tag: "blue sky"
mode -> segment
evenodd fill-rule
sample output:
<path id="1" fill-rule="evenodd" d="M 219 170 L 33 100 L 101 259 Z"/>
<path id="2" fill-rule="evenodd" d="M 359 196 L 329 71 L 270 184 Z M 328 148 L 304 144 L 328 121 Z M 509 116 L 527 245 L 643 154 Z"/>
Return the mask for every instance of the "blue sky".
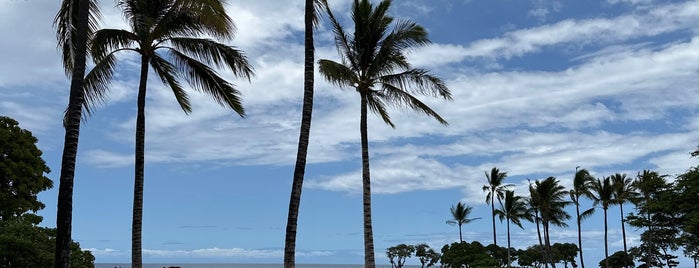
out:
<path id="1" fill-rule="evenodd" d="M 398 109 L 391 112 L 395 130 L 373 116 L 369 121 L 375 243 L 378 263 L 388 264 L 383 249 L 401 243 L 427 243 L 436 248 L 458 240 L 458 228 L 446 224 L 451 206 L 460 200 L 474 207 L 472 216 L 484 218 L 464 227 L 464 239 L 492 243 L 490 212 L 483 199 L 484 172 L 495 166 L 509 173 L 508 182 L 516 184 L 515 192 L 525 194 L 526 180 L 555 176 L 568 188 L 576 165 L 590 170 L 596 178 L 619 172 L 634 176 L 639 170 L 650 169 L 666 174 L 678 174 L 698 163 L 687 154 L 699 144 L 699 97 L 699 1 L 642 0 L 570 1 L 532 0 L 395 0 L 391 10 L 395 17 L 410 18 L 426 27 L 434 44 L 412 51 L 409 58 L 416 66 L 428 68 L 448 82 L 454 101 L 425 100 L 451 124 L 447 128 L 425 117 Z M 179 108 L 171 94 L 155 79 L 148 84 L 143 246 L 145 262 L 281 262 L 288 202 L 300 117 L 303 53 L 302 1 L 230 1 L 228 8 L 238 27 L 237 38 L 230 43 L 246 51 L 258 74 L 252 81 L 233 80 L 243 93 L 248 116 L 244 120 L 217 105 L 202 94 L 192 93 L 193 113 L 187 117 Z M 299 219 L 297 262 L 302 263 L 361 263 L 363 259 L 358 96 L 330 86 L 317 76 L 314 114 L 306 177 Z M 133 176 L 133 145 L 138 62 L 134 55 L 123 54 L 109 100 L 82 126 L 74 198 L 73 238 L 95 253 L 98 262 L 129 262 L 130 234 Z M 0 1 L 0 52 L 0 113 L 14 118 L 36 135 L 57 187 L 63 138 L 61 116 L 67 102 L 68 82 L 61 67 L 51 23 L 59 1 Z M 587 263 L 595 264 L 604 256 L 602 212 L 582 224 Z M 317 32 L 317 58 L 337 59 L 327 22 Z M 513 246 L 520 248 L 534 244 L 537 228 L 527 222 L 524 230 L 512 229 Z M 105 27 L 121 28 L 126 26 L 112 1 L 101 1 Z M 54 227 L 57 190 L 42 193 L 44 225 Z M 618 206 L 610 212 L 610 252 L 622 249 Z M 574 221 L 568 229 L 553 229 L 552 242 L 576 242 Z M 346 26 L 351 0 L 333 0 L 330 4 Z M 498 222 L 498 244 L 506 244 L 505 225 Z M 630 247 L 640 240 L 634 228 L 627 228 Z"/>

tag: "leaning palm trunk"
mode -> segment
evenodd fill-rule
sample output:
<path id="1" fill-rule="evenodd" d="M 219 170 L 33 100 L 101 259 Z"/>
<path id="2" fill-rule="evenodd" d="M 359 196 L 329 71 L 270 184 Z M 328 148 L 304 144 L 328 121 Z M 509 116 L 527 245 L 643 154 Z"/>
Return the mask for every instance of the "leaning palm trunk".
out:
<path id="1" fill-rule="evenodd" d="M 302 191 L 310 133 L 313 103 L 314 85 L 314 37 L 313 32 L 314 4 L 314 0 L 305 0 L 305 38 L 304 67 L 304 91 L 301 123 L 297 154 L 296 162 L 289 205 L 286 234 L 284 257 L 284 268 L 295 268 L 295 255 L 297 226 L 299 209 Z"/>
<path id="2" fill-rule="evenodd" d="M 543 258 L 546 259 L 546 255 L 544 247 L 542 240 L 542 237 L 540 227 L 540 219 L 537 212 L 535 216 L 535 221 L 537 229 L 538 241 L 539 239 L 540 250 Z M 544 263 L 545 267 L 548 267 L 548 264 L 545 260 Z"/>
<path id="3" fill-rule="evenodd" d="M 361 93 L 361 105 L 360 128 L 361 136 L 362 158 L 362 174 L 363 196 L 363 207 L 364 229 L 365 264 L 365 268 L 375 268 L 374 246 L 373 239 L 372 221 L 371 214 L 371 199 L 370 176 L 369 156 L 368 147 L 367 110 L 367 97 L 365 93 Z"/>
<path id="4" fill-rule="evenodd" d="M 72 226 L 73 190 L 77 151 L 84 98 L 84 93 L 83 89 L 87 54 L 87 47 L 89 15 L 89 5 L 87 0 L 80 1 L 72 0 L 72 3 L 63 3 L 78 6 L 78 18 L 74 31 L 76 41 L 74 50 L 72 72 L 68 106 L 64 123 L 65 130 L 64 145 L 62 156 L 57 205 L 56 232 L 56 240 L 54 256 L 54 268 L 71 268 L 70 246 Z"/>
<path id="5" fill-rule="evenodd" d="M 140 82 L 137 103 L 136 135 L 135 140 L 135 169 L 134 192 L 132 227 L 132 268 L 142 268 L 142 229 L 143 205 L 145 154 L 145 111 L 146 87 L 148 75 L 148 58 L 144 56 L 141 61 L 141 65 Z"/>
<path id="6" fill-rule="evenodd" d="M 550 241 L 550 226 L 548 221 L 545 221 L 544 226 L 544 235 L 546 250 L 547 253 L 545 258 L 551 265 L 551 267 L 556 268 L 555 263 L 553 260 L 553 254 Z"/>
<path id="7" fill-rule="evenodd" d="M 578 235 L 578 243 L 580 259 L 581 267 L 584 268 L 585 268 L 584 263 L 583 254 L 583 250 L 581 236 L 581 222 L 579 209 L 579 205 L 577 201 L 576 202 L 576 207 Z"/>
<path id="8" fill-rule="evenodd" d="M 625 255 L 624 260 L 625 267 L 629 267 L 628 259 L 628 255 L 626 239 L 625 230 L 625 224 L 623 208 L 623 204 L 620 204 L 620 212 L 621 218 L 622 232 L 623 246 Z"/>

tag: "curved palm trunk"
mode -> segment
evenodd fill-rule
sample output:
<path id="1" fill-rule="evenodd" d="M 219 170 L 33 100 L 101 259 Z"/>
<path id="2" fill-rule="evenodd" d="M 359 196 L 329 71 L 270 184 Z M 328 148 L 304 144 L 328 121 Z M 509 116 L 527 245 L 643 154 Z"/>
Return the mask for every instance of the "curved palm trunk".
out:
<path id="1" fill-rule="evenodd" d="M 74 178 L 77 152 L 78 148 L 81 115 L 84 96 L 83 88 L 84 82 L 86 59 L 89 8 L 87 0 L 72 0 L 72 4 L 78 4 L 78 19 L 75 31 L 76 35 L 76 45 L 74 53 L 74 64 L 71 80 L 69 100 L 66 119 L 64 126 L 66 131 L 64 139 L 64 148 L 63 148 L 57 205 L 57 213 L 56 224 L 57 228 L 56 237 L 56 243 L 54 255 L 54 268 L 71 268 L 70 249 L 72 222 L 72 207 Z"/>
<path id="2" fill-rule="evenodd" d="M 625 265 L 625 267 L 629 267 L 628 259 L 628 255 L 626 239 L 625 230 L 625 224 L 623 208 L 623 204 L 620 204 L 620 210 L 622 230 L 622 236 L 623 242 L 624 252 L 626 256 L 624 259 Z"/>
<path id="3" fill-rule="evenodd" d="M 507 267 L 510 267 L 511 263 L 511 255 L 510 250 L 511 246 L 510 233 L 510 219 L 508 216 L 507 221 L 507 247 L 508 245 L 507 252 L 507 261 L 508 259 Z"/>
<path id="4" fill-rule="evenodd" d="M 365 268 L 375 268 L 374 246 L 373 239 L 371 212 L 371 199 L 370 178 L 369 159 L 367 125 L 367 97 L 364 93 L 360 93 L 361 97 L 361 107 L 360 128 L 361 136 L 362 158 L 362 174 L 363 196 L 364 235 L 365 257 Z"/>
<path id="5" fill-rule="evenodd" d="M 142 268 L 142 229 L 143 207 L 144 176 L 145 132 L 145 112 L 146 90 L 148 74 L 148 66 L 149 58 L 143 55 L 141 63 L 140 81 L 137 104 L 138 107 L 136 125 L 135 150 L 135 169 L 134 192 L 132 228 L 132 268 Z"/>
<path id="6" fill-rule="evenodd" d="M 550 229 L 549 222 L 545 220 L 544 227 L 544 240 L 545 240 L 547 256 L 546 257 L 547 261 L 551 264 L 551 267 L 556 268 L 554 260 L 553 262 L 553 257 L 551 245 L 550 240 Z"/>
<path id="7" fill-rule="evenodd" d="M 298 216 L 303 184 L 310 133 L 313 103 L 314 85 L 314 52 L 313 29 L 314 0 L 305 0 L 305 38 L 304 67 L 304 92 L 301 123 L 299 139 L 296 162 L 289 205 L 286 233 L 284 257 L 284 268 L 295 268 L 295 257 L 296 239 Z"/>
<path id="8" fill-rule="evenodd" d="M 494 199 L 495 191 L 491 192 L 491 214 L 492 218 L 493 236 L 493 242 L 496 247 L 497 245 L 496 234 L 495 215 L 494 203 Z"/>
<path id="9" fill-rule="evenodd" d="M 579 197 L 577 197 L 576 204 L 577 225 L 578 229 L 578 240 L 579 252 L 581 267 L 584 268 L 585 268 L 583 256 L 583 250 L 581 238 L 581 222 L 579 209 L 579 205 L 577 202 L 579 201 Z"/>
<path id="10" fill-rule="evenodd" d="M 546 259 L 546 255 L 544 247 L 542 240 L 542 237 L 540 227 L 540 222 L 538 214 L 538 211 L 537 214 L 535 216 L 535 221 L 537 229 L 537 233 L 540 247 L 542 256 L 544 260 L 544 262 L 545 267 L 548 267 L 548 263 L 545 261 Z"/>
<path id="11" fill-rule="evenodd" d="M 607 214 L 607 210 L 608 209 L 604 208 L 604 224 L 605 248 L 605 267 L 610 267 L 609 265 L 609 261 L 608 256 L 609 258 L 608 251 L 608 233 Z"/>

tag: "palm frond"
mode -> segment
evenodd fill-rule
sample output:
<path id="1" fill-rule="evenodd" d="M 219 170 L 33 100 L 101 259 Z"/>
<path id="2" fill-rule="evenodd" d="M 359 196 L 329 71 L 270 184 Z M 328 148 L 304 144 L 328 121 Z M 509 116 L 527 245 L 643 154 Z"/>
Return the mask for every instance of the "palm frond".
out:
<path id="1" fill-rule="evenodd" d="M 390 84 L 382 83 L 382 92 L 384 97 L 388 100 L 387 102 L 392 104 L 397 107 L 401 106 L 405 106 L 413 110 L 424 114 L 434 118 L 440 123 L 444 125 L 448 125 L 448 122 L 437 113 L 428 106 L 418 99 L 410 94 Z"/>
<path id="2" fill-rule="evenodd" d="M 105 102 L 107 98 L 107 94 L 109 90 L 115 70 L 116 64 L 116 57 L 113 52 L 102 57 L 102 59 L 98 62 L 95 65 L 85 77 L 83 90 L 84 92 L 83 106 L 86 116 L 91 116 L 95 108 Z"/>
<path id="3" fill-rule="evenodd" d="M 187 13 L 194 15 L 197 19 L 199 25 L 203 26 L 202 30 L 206 33 L 218 38 L 227 39 L 233 38 L 236 30 L 233 20 L 229 17 L 221 0 L 175 0 L 173 10 L 176 10 L 178 14 Z"/>
<path id="4" fill-rule="evenodd" d="M 350 69 L 358 73 L 360 70 L 358 64 L 355 59 L 355 52 L 350 42 L 351 38 L 347 35 L 342 27 L 336 19 L 334 15 L 331 10 L 329 5 L 325 5 L 326 13 L 327 13 L 333 27 L 334 39 L 335 45 L 338 51 L 338 54 L 342 57 L 342 62 L 350 66 Z"/>
<path id="5" fill-rule="evenodd" d="M 129 49 L 135 50 L 136 49 L 131 47 L 138 41 L 138 37 L 129 31 L 116 29 L 101 29 L 95 33 L 90 45 L 90 50 L 94 61 L 97 62 L 101 61 L 103 57 L 109 53 L 111 53 L 116 50 Z"/>
<path id="6" fill-rule="evenodd" d="M 74 68 L 74 57 L 77 52 L 75 46 L 77 34 L 76 30 L 78 19 L 79 3 L 85 3 L 89 5 L 87 36 L 89 41 L 94 33 L 99 27 L 99 22 L 101 15 L 98 4 L 96 0 L 81 1 L 75 0 L 62 0 L 59 10 L 53 21 L 53 25 L 56 30 L 57 46 L 61 51 L 63 65 L 65 73 L 69 76 L 72 72 Z"/>
<path id="7" fill-rule="evenodd" d="M 207 64 L 212 64 L 218 67 L 230 70 L 238 77 L 244 77 L 249 81 L 254 74 L 253 68 L 244 52 L 234 47 L 223 44 L 210 39 L 200 38 L 171 38 L 170 41 L 175 49 L 189 55 L 194 56 L 198 60 Z"/>
<path id="8" fill-rule="evenodd" d="M 223 106 L 227 106 L 244 118 L 245 112 L 243 108 L 240 93 L 234 86 L 222 78 L 211 68 L 191 57 L 176 50 L 169 50 L 174 62 L 174 66 L 183 74 L 185 78 L 194 89 L 209 95 L 218 103 Z"/>
<path id="9" fill-rule="evenodd" d="M 374 92 L 366 95 L 367 99 L 367 105 L 370 111 L 375 114 L 379 115 L 384 122 L 393 128 L 395 128 L 395 126 L 390 119 L 390 117 L 386 108 L 386 103 L 382 99 L 381 92 Z"/>
<path id="10" fill-rule="evenodd" d="M 168 85 L 173 92 L 176 99 L 182 110 L 187 114 L 192 112 L 191 105 L 187 94 L 181 85 L 178 81 L 177 70 L 174 65 L 173 65 L 163 58 L 156 54 L 151 59 L 150 63 L 156 73 L 164 84 Z"/>
<path id="11" fill-rule="evenodd" d="M 587 219 L 593 215 L 595 211 L 595 209 L 594 207 L 586 210 L 582 213 L 580 215 L 580 219 L 581 221 Z"/>
<path id="12" fill-rule="evenodd" d="M 354 84 L 358 83 L 358 80 L 353 71 L 346 66 L 342 64 L 329 60 L 322 59 L 318 61 L 319 67 L 319 73 L 328 81 L 333 84 L 342 88 L 350 87 L 354 87 Z"/>

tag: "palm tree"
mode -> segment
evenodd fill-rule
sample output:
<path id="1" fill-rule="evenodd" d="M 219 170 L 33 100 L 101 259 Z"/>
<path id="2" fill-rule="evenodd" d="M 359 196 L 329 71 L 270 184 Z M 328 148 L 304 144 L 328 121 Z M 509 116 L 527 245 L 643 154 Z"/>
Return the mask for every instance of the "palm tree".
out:
<path id="1" fill-rule="evenodd" d="M 614 191 L 613 192 L 614 203 L 620 205 L 620 212 L 622 231 L 623 245 L 625 254 L 628 254 L 625 231 L 625 224 L 623 206 L 624 203 L 633 199 L 635 194 L 635 190 L 632 184 L 633 180 L 624 174 L 617 173 L 611 176 Z M 630 264 L 626 263 L 626 268 Z M 627 261 L 628 258 L 623 258 Z"/>
<path id="2" fill-rule="evenodd" d="M 447 100 L 451 100 L 451 93 L 442 80 L 430 74 L 427 70 L 412 68 L 405 54 L 409 49 L 429 43 L 425 29 L 410 20 L 400 20 L 393 24 L 394 19 L 386 13 L 392 1 L 383 0 L 375 7 L 367 0 L 355 0 L 351 11 L 354 24 L 354 34 L 347 34 L 328 7 L 327 12 L 333 27 L 336 45 L 341 58 L 341 63 L 324 59 L 319 60 L 319 70 L 326 80 L 342 88 L 354 88 L 360 95 L 360 124 L 362 159 L 363 208 L 364 222 L 365 267 L 375 268 L 373 237 L 371 217 L 371 201 L 367 119 L 368 110 L 378 114 L 385 123 L 394 127 L 387 110 L 387 105 L 404 106 L 432 117 L 442 124 L 448 125 L 443 118 L 412 94 L 442 97 Z"/>
<path id="3" fill-rule="evenodd" d="M 541 181 L 535 181 L 534 190 L 537 193 L 531 198 L 536 198 L 535 202 L 538 206 L 538 208 L 541 219 L 544 235 L 544 241 L 546 249 L 547 262 L 549 262 L 555 268 L 555 264 L 551 261 L 552 255 L 550 237 L 550 225 L 561 227 L 566 227 L 565 219 L 566 220 L 570 219 L 570 215 L 565 211 L 565 207 L 572 202 L 565 201 L 565 197 L 568 193 L 555 177 L 549 177 Z"/>
<path id="4" fill-rule="evenodd" d="M 90 48 L 96 64 L 92 71 L 86 76 L 86 91 L 104 94 L 115 71 L 116 53 L 124 51 L 133 51 L 141 56 L 140 81 L 138 91 L 135 148 L 135 172 L 132 235 L 132 267 L 142 267 L 141 242 L 143 198 L 145 137 L 145 104 L 149 66 L 153 69 L 160 79 L 170 88 L 183 111 L 187 114 L 191 112 L 191 106 L 186 92 L 179 81 L 183 77 L 194 89 L 209 95 L 219 104 L 230 108 L 242 117 L 244 112 L 238 90 L 233 85 L 222 78 L 211 66 L 229 69 L 234 75 L 250 79 L 254 72 L 242 51 L 209 38 L 199 38 L 198 35 L 207 35 L 229 41 L 233 36 L 234 24 L 225 12 L 221 0 L 200 1 L 196 0 L 120 0 L 118 3 L 131 27 L 131 30 L 103 29 L 96 32 Z"/>
<path id="5" fill-rule="evenodd" d="M 614 188 L 609 177 L 605 177 L 603 180 L 597 179 L 592 185 L 591 189 L 592 197 L 595 206 L 596 206 L 601 204 L 604 212 L 604 218 L 605 240 L 605 267 L 610 267 L 608 261 L 609 254 L 608 253 L 608 228 L 607 211 L 610 205 L 614 204 L 613 194 L 614 192 Z"/>
<path id="6" fill-rule="evenodd" d="M 585 267 L 584 263 L 582 242 L 581 239 L 581 221 L 587 218 L 593 214 L 594 208 L 587 209 L 581 215 L 580 210 L 580 197 L 584 197 L 591 198 L 590 187 L 591 189 L 594 179 L 589 173 L 586 169 L 580 169 L 576 168 L 573 184 L 573 189 L 570 190 L 570 197 L 572 201 L 576 207 L 576 220 L 578 231 L 578 245 L 580 258 L 580 262 L 582 267 L 583 268 Z"/>
<path id="7" fill-rule="evenodd" d="M 56 232 L 56 243 L 54 255 L 54 264 L 56 268 L 67 268 L 71 267 L 70 248 L 72 225 L 72 213 L 73 189 L 77 151 L 78 147 L 80 126 L 82 116 L 82 109 L 88 107 L 91 103 L 87 102 L 83 90 L 87 56 L 87 44 L 92 35 L 96 31 L 97 21 L 100 15 L 99 9 L 95 0 L 63 0 L 54 21 L 57 32 L 58 45 L 62 51 L 64 69 L 71 80 L 68 106 L 65 113 L 64 120 L 65 136 L 61 164 L 61 171 L 59 181 L 59 190 L 57 203 Z"/>
<path id="8" fill-rule="evenodd" d="M 452 225 L 458 225 L 459 229 L 459 234 L 460 242 L 463 242 L 462 233 L 462 225 L 468 223 L 481 218 L 468 218 L 472 210 L 472 206 L 467 206 L 460 202 L 454 207 L 453 205 L 450 210 L 453 220 L 448 221 L 445 223 Z"/>
<path id="9" fill-rule="evenodd" d="M 541 220 L 539 209 L 541 201 L 539 200 L 541 199 L 535 187 L 534 187 L 529 179 L 527 179 L 529 183 L 529 189 L 530 197 L 528 201 L 529 208 L 527 212 L 531 220 L 532 218 L 537 228 L 537 232 L 538 240 L 541 251 L 541 254 L 545 260 L 546 258 L 546 253 L 544 250 L 544 245 L 542 239 L 541 230 L 540 226 Z M 548 267 L 548 262 L 544 261 L 545 267 Z"/>
<path id="10" fill-rule="evenodd" d="M 497 245 L 496 234 L 495 215 L 495 211 L 494 200 L 496 197 L 500 204 L 506 189 L 513 186 L 512 184 L 502 184 L 504 180 L 507 176 L 507 172 L 501 172 L 495 167 L 493 167 L 489 175 L 486 171 L 485 174 L 487 179 L 487 183 L 483 187 L 483 191 L 488 193 L 486 197 L 486 203 L 491 205 L 492 224 L 493 230 L 493 242 L 496 247 Z"/>
<path id="11" fill-rule="evenodd" d="M 510 222 L 511 222 L 523 229 L 521 222 L 522 219 L 532 220 L 528 212 L 527 201 L 525 197 L 519 196 L 515 196 L 514 191 L 508 190 L 505 193 L 504 204 L 501 203 L 501 209 L 496 210 L 495 212 L 499 217 L 501 221 L 505 219 L 507 222 L 507 236 L 508 246 L 507 251 L 508 267 L 510 267 L 511 261 L 511 255 Z"/>
<path id="12" fill-rule="evenodd" d="M 302 191 L 310 133 L 313 103 L 314 85 L 314 27 L 318 22 L 318 8 L 328 4 L 325 0 L 306 0 L 305 5 L 305 30 L 304 73 L 304 91 L 301 123 L 297 154 L 289 206 L 287 222 L 284 257 L 284 268 L 295 268 L 295 254 L 296 238 L 298 215 Z"/>

